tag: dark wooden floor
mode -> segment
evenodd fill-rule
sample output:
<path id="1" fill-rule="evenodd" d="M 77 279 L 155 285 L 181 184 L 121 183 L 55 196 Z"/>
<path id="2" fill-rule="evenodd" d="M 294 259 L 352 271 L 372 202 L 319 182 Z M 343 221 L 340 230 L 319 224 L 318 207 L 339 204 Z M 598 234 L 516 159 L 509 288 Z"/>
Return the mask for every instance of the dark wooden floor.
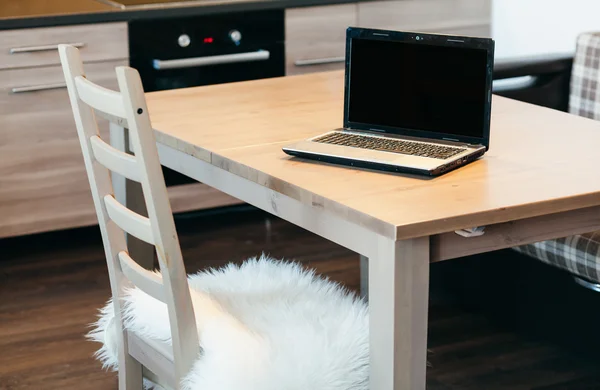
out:
<path id="1" fill-rule="evenodd" d="M 600 359 L 595 355 L 598 329 L 597 317 L 587 314 L 600 311 L 600 297 L 574 286 L 565 275 L 547 267 L 524 259 L 508 259 L 512 253 L 504 252 L 484 259 L 466 259 L 432 265 L 431 307 L 430 311 L 428 389 L 528 389 L 547 390 L 570 389 L 600 389 Z M 83 335 L 95 317 L 96 311 L 109 296 L 108 280 L 98 230 L 90 228 L 60 233 L 0 241 L 0 390 L 37 389 L 43 390 L 64 389 L 96 390 L 117 388 L 115 374 L 104 372 L 92 357 L 95 345 L 84 340 Z M 295 259 L 356 290 L 359 284 L 358 255 L 278 219 L 269 219 L 262 213 L 251 213 L 178 219 L 178 227 L 188 273 L 207 266 L 217 266 L 265 252 L 279 258 Z"/>

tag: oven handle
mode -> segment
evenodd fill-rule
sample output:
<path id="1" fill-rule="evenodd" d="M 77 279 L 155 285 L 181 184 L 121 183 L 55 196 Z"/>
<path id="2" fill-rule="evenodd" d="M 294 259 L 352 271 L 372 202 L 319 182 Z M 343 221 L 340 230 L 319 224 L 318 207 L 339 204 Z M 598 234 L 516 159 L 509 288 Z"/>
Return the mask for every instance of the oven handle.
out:
<path id="1" fill-rule="evenodd" d="M 158 70 L 175 69 L 215 65 L 234 63 L 269 60 L 270 56 L 270 52 L 266 50 L 258 50 L 258 51 L 242 53 L 221 55 L 170 60 L 153 60 L 153 65 L 154 69 Z"/>
<path id="2" fill-rule="evenodd" d="M 493 80 L 493 93 L 506 92 L 511 92 L 526 89 L 535 86 L 538 80 L 537 76 L 521 76 L 517 77 L 509 78 Z"/>

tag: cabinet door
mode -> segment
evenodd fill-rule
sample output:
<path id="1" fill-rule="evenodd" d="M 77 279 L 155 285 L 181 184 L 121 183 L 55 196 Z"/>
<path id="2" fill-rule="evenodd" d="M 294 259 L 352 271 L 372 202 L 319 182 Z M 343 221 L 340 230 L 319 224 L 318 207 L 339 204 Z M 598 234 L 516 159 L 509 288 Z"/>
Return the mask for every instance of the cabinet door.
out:
<path id="1" fill-rule="evenodd" d="M 64 82 L 62 68 L 53 66 L 32 69 L 0 70 L 0 238 L 47 231 L 94 225 L 97 220 L 72 112 Z M 242 202 L 201 183 L 194 183 L 168 188 L 173 212 L 179 212 L 234 205 Z M 115 72 L 115 66 L 127 65 L 127 61 L 112 61 L 85 65 L 86 75 L 90 80 L 110 89 L 118 90 Z M 99 131 L 105 140 L 109 140 L 108 121 L 98 117 Z"/>
<path id="2" fill-rule="evenodd" d="M 358 23 L 362 27 L 407 31 L 490 37 L 491 9 L 491 0 L 401 0 L 397 1 L 379 1 L 358 3 Z"/>
<path id="3" fill-rule="evenodd" d="M 345 4 L 343 5 L 321 6 L 301 8 L 287 9 L 285 14 L 286 38 L 286 74 L 290 75 L 338 69 L 344 69 L 345 43 L 346 28 L 357 25 L 357 4 Z"/>
<path id="4" fill-rule="evenodd" d="M 95 224 L 96 218 L 80 147 L 61 67 L 53 66 L 40 68 L 18 69 L 0 71 L 0 237 L 11 236 Z M 126 65 L 127 61 L 113 61 L 85 65 L 86 73 L 90 80 L 108 88 L 117 89 L 115 66 Z M 102 135 L 108 139 L 108 122 L 99 119 L 99 125 Z"/>

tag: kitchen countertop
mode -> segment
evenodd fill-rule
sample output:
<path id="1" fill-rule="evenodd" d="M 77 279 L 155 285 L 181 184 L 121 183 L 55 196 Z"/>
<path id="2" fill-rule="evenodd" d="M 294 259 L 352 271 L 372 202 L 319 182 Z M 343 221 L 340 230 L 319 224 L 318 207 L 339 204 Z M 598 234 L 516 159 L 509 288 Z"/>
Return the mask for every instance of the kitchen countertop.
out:
<path id="1" fill-rule="evenodd" d="M 123 9 L 106 4 L 96 0 L 0 0 L 0 30 L 5 29 L 44 27 L 63 25 L 122 21 L 196 15 L 227 12 L 246 11 L 265 9 L 280 9 L 303 6 L 335 4 L 356 2 L 361 0 L 199 0 L 187 3 L 169 4 L 160 7 Z"/>
<path id="2" fill-rule="evenodd" d="M 47 16 L 55 16 L 87 13 L 114 11 L 114 7 L 102 3 L 94 0 L 56 0 L 52 1 L 46 0 L 3 0 L 0 4 L 0 20 L 19 18 L 31 18 Z"/>

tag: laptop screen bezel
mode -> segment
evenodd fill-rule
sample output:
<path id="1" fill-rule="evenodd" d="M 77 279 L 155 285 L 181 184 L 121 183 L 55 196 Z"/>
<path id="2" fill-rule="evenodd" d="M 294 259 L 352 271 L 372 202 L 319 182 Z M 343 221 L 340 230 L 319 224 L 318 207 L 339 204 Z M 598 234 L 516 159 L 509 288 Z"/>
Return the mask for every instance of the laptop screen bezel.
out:
<path id="1" fill-rule="evenodd" d="M 344 110 L 344 128 L 415 137 L 451 141 L 475 145 L 483 145 L 488 150 L 489 148 L 492 90 L 494 58 L 494 43 L 493 39 L 420 33 L 414 32 L 404 32 L 348 27 L 346 35 L 345 75 Z M 355 122 L 349 121 L 351 58 L 352 40 L 356 38 L 362 39 L 403 42 L 409 42 L 413 44 L 468 48 L 480 49 L 487 51 L 485 90 L 487 94 L 482 125 L 482 137 L 470 137 L 447 133 L 442 133 L 416 129 L 386 126 L 374 124 Z"/>

